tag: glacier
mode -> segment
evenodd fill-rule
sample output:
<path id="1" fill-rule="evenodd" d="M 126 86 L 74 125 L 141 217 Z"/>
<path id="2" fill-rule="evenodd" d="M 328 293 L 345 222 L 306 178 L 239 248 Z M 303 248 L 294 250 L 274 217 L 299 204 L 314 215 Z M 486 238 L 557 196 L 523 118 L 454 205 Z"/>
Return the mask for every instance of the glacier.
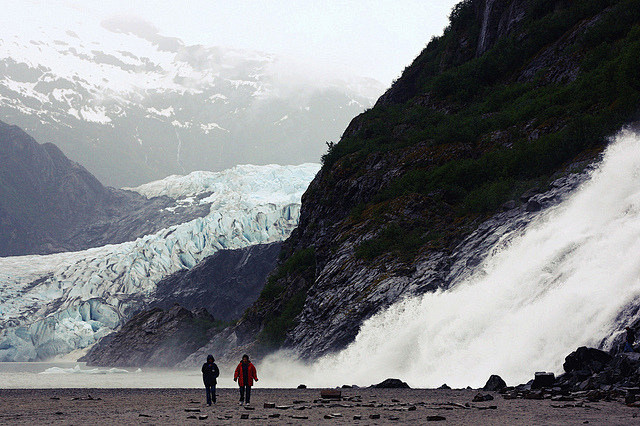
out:
<path id="1" fill-rule="evenodd" d="M 195 203 L 210 203 L 210 211 L 207 216 L 167 228 L 134 241 L 100 247 L 78 252 L 0 258 L 0 361 L 26 361 L 43 360 L 89 346 L 116 328 L 146 302 L 160 279 L 180 269 L 188 269 L 218 250 L 240 248 L 254 244 L 285 240 L 298 223 L 301 195 L 320 168 L 318 164 L 308 163 L 296 166 L 267 165 L 263 166 L 241 165 L 222 172 L 193 172 L 186 176 L 173 176 L 134 188 L 126 188 L 150 198 L 163 195 Z"/>

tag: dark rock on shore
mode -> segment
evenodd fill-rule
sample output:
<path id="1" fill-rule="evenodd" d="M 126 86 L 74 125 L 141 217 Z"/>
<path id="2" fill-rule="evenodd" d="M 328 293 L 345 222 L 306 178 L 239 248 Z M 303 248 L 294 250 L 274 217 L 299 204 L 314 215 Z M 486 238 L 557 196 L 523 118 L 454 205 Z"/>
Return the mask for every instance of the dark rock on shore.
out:
<path id="1" fill-rule="evenodd" d="M 398 379 L 389 378 L 379 383 L 371 386 L 374 388 L 404 388 L 409 389 L 410 387 L 407 383 L 402 381 Z"/>
<path id="2" fill-rule="evenodd" d="M 495 398 L 491 395 L 489 394 L 485 394 L 479 393 L 475 395 L 475 396 L 472 400 L 472 402 L 481 402 L 490 401 L 494 399 Z"/>
<path id="3" fill-rule="evenodd" d="M 553 387 L 555 380 L 555 376 L 553 373 L 541 372 L 536 372 L 535 374 L 533 383 L 531 385 L 531 389 L 537 389 L 549 387 Z"/>
<path id="4" fill-rule="evenodd" d="M 601 371 L 607 363 L 611 362 L 612 356 L 605 352 L 594 348 L 588 348 L 583 346 L 579 348 L 574 352 L 567 356 L 563 365 L 563 369 L 568 373 L 575 371 L 581 371 L 588 372 L 592 374 Z"/>
<path id="5" fill-rule="evenodd" d="M 640 353 L 630 352 L 617 354 L 613 356 L 597 349 L 581 347 L 567 357 L 564 365 L 566 372 L 556 380 L 556 386 L 576 391 L 593 390 L 610 390 L 619 388 L 634 387 L 640 386 Z"/>
<path id="6" fill-rule="evenodd" d="M 487 391 L 499 391 L 506 387 L 506 383 L 500 376 L 496 375 L 491 375 L 490 377 L 482 389 L 482 390 Z"/>
<path id="7" fill-rule="evenodd" d="M 85 361 L 88 365 L 103 366 L 148 367 L 173 367 L 203 345 L 210 337 L 211 331 L 215 329 L 215 319 L 204 309 L 190 311 L 177 304 L 167 311 L 157 308 L 141 312 L 133 316 L 119 331 L 109 334 L 96 343 L 80 361 Z"/>
<path id="8" fill-rule="evenodd" d="M 553 373 L 536 373 L 535 379 L 527 384 L 523 384 L 513 388 L 507 387 L 499 391 L 505 399 L 549 399 L 553 401 L 574 401 L 580 399 L 584 401 L 571 406 L 579 406 L 585 402 L 593 402 L 603 400 L 618 400 L 623 399 L 628 404 L 635 404 L 640 398 L 640 353 L 630 352 L 611 355 L 605 352 L 594 348 L 581 347 L 566 357 L 564 365 L 565 373 L 553 379 Z"/>

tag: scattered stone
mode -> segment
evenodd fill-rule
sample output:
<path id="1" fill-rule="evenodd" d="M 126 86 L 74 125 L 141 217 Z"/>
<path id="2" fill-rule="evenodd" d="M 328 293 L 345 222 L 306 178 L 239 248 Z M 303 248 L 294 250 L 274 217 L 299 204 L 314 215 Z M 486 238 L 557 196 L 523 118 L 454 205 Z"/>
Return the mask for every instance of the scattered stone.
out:
<path id="1" fill-rule="evenodd" d="M 394 421 L 400 420 L 399 419 L 399 417 L 391 416 L 393 417 L 389 417 L 389 420 Z"/>
<path id="2" fill-rule="evenodd" d="M 530 399 L 539 400 L 543 399 L 544 395 L 543 395 L 542 391 L 528 391 L 530 392 L 523 393 L 522 396 L 525 399 Z"/>
<path id="3" fill-rule="evenodd" d="M 276 409 L 285 410 L 289 409 L 293 406 L 289 405 L 276 405 L 275 407 Z"/>
<path id="4" fill-rule="evenodd" d="M 303 384 L 299 384 L 301 385 L 298 385 L 297 389 L 307 389 L 307 386 Z"/>
<path id="5" fill-rule="evenodd" d="M 380 419 L 380 414 L 371 414 L 369 417 L 369 419 Z"/>
<path id="6" fill-rule="evenodd" d="M 255 410 L 255 407 L 246 405 L 244 407 L 245 410 Z"/>
<path id="7" fill-rule="evenodd" d="M 330 414 L 334 417 L 342 417 L 342 414 L 340 413 L 332 413 Z"/>
<path id="8" fill-rule="evenodd" d="M 55 412 L 56 415 L 63 415 L 64 413 L 60 411 Z"/>
<path id="9" fill-rule="evenodd" d="M 263 408 L 275 408 L 276 406 L 276 404 L 274 403 L 265 402 L 263 405 Z"/>
<path id="10" fill-rule="evenodd" d="M 531 389 L 552 388 L 555 382 L 555 376 L 553 373 L 543 372 L 535 372 L 534 380 L 531 386 Z"/>
<path id="11" fill-rule="evenodd" d="M 481 410 L 490 410 L 497 409 L 497 406 L 493 405 L 489 406 L 479 407 L 475 407 L 476 409 Z"/>
<path id="12" fill-rule="evenodd" d="M 187 419 L 197 419 L 197 416 L 193 415 L 189 415 L 188 417 L 187 415 Z"/>
<path id="13" fill-rule="evenodd" d="M 437 415 L 432 415 L 434 416 L 427 416 L 427 421 L 445 421 L 446 419 L 446 417 Z"/>
<path id="14" fill-rule="evenodd" d="M 449 387 L 446 383 L 442 385 L 437 389 L 445 390 L 449 390 L 452 388 L 450 387 Z"/>
<path id="15" fill-rule="evenodd" d="M 300 404 L 307 403 L 307 401 L 303 400 L 295 400 L 294 399 L 293 404 Z"/>
<path id="16" fill-rule="evenodd" d="M 340 390 L 322 390 L 320 396 L 324 399 L 335 400 L 339 400 L 342 398 L 342 394 Z"/>
<path id="17" fill-rule="evenodd" d="M 202 415 L 201 415 L 197 418 L 200 420 L 206 420 L 208 417 L 208 415 L 204 414 Z"/>
<path id="18" fill-rule="evenodd" d="M 353 418 L 353 420 L 362 420 L 362 416 L 360 415 L 354 415 Z"/>
<path id="19" fill-rule="evenodd" d="M 146 414 L 141 413 L 140 412 L 139 417 L 143 417 L 150 418 L 153 416 Z"/>
<path id="20" fill-rule="evenodd" d="M 296 419 L 306 419 L 310 418 L 308 416 L 298 415 L 292 415 L 291 418 Z M 327 418 L 326 415 L 325 418 Z"/>
<path id="21" fill-rule="evenodd" d="M 407 409 L 407 411 L 416 411 L 417 409 L 417 407 L 415 406 L 409 406 Z"/>
<path id="22" fill-rule="evenodd" d="M 506 383 L 500 376 L 496 375 L 491 375 L 490 377 L 482 389 L 484 391 L 499 391 L 507 387 Z"/>
<path id="23" fill-rule="evenodd" d="M 276 413 L 272 413 L 274 414 L 271 414 L 267 417 L 272 418 L 279 418 L 280 416 L 280 414 Z"/>
<path id="24" fill-rule="evenodd" d="M 85 400 L 95 400 L 97 401 L 102 399 L 100 398 L 94 398 L 90 395 L 86 396 L 88 397 L 74 397 L 70 400 L 76 401 L 77 400 L 87 401 Z"/>
<path id="25" fill-rule="evenodd" d="M 409 389 L 410 387 L 407 383 L 402 381 L 398 379 L 389 378 L 375 385 L 372 385 L 373 388 L 402 388 Z"/>
<path id="26" fill-rule="evenodd" d="M 341 388 L 346 389 L 350 389 L 353 387 L 350 385 L 345 385 L 347 384 L 341 386 L 343 387 Z"/>
<path id="27" fill-rule="evenodd" d="M 51 400 L 60 400 L 60 398 L 58 397 L 50 397 Z"/>
<path id="28" fill-rule="evenodd" d="M 200 412 L 201 410 L 197 408 L 187 408 L 186 407 L 185 412 Z"/>
<path id="29" fill-rule="evenodd" d="M 324 419 L 331 419 L 335 418 L 331 415 L 327 414 L 328 415 L 324 415 Z"/>
<path id="30" fill-rule="evenodd" d="M 570 396 L 560 395 L 556 395 L 551 397 L 551 401 L 557 402 L 568 401 L 575 401 L 575 398 L 574 398 Z"/>
<path id="31" fill-rule="evenodd" d="M 397 399 L 392 399 L 391 401 L 394 403 L 398 403 L 401 402 Z"/>
<path id="32" fill-rule="evenodd" d="M 473 402 L 481 402 L 493 400 L 494 398 L 492 395 L 488 394 L 483 394 L 480 393 L 476 394 L 472 401 Z"/>
<path id="33" fill-rule="evenodd" d="M 243 419 L 249 419 L 249 414 L 241 414 L 240 418 Z"/>

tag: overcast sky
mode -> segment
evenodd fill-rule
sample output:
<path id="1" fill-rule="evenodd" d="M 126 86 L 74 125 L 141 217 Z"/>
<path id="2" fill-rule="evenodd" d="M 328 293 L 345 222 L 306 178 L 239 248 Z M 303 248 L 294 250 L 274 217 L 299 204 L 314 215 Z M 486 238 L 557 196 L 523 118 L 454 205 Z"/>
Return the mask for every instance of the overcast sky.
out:
<path id="1" fill-rule="evenodd" d="M 65 12 L 71 7 L 81 10 L 98 21 L 115 16 L 135 16 L 148 21 L 158 27 L 162 35 L 181 38 L 188 44 L 201 44 L 252 49 L 295 57 L 317 66 L 374 78 L 387 85 L 413 60 L 433 35 L 440 35 L 447 22 L 449 11 L 458 0 L 231 0 L 224 1 L 208 0 L 15 0 L 4 6 L 4 13 L 10 13 L 17 8 L 23 9 L 18 19 L 24 19 L 25 11 L 40 22 L 43 18 L 60 24 L 65 22 Z"/>

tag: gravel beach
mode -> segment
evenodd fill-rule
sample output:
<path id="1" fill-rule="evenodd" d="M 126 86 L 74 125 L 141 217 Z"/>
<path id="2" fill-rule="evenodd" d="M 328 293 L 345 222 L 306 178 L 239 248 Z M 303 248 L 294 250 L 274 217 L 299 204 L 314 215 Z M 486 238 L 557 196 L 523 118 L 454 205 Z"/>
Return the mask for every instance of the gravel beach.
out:
<path id="1" fill-rule="evenodd" d="M 555 402 L 547 400 L 505 400 L 498 393 L 489 392 L 495 399 L 484 402 L 471 402 L 479 390 L 375 389 L 370 388 L 342 389 L 342 400 L 331 401 L 321 400 L 320 389 L 264 389 L 253 387 L 251 407 L 238 406 L 238 389 L 218 389 L 218 403 L 209 408 L 204 402 L 204 389 L 20 389 L 0 390 L 0 424 L 261 424 L 358 424 L 367 425 L 390 424 L 536 424 L 555 425 L 578 424 L 604 424 L 609 425 L 640 424 L 640 408 L 626 406 L 621 401 L 601 402 L 575 401 L 571 402 Z M 275 408 L 265 408 L 265 403 L 275 404 Z"/>

